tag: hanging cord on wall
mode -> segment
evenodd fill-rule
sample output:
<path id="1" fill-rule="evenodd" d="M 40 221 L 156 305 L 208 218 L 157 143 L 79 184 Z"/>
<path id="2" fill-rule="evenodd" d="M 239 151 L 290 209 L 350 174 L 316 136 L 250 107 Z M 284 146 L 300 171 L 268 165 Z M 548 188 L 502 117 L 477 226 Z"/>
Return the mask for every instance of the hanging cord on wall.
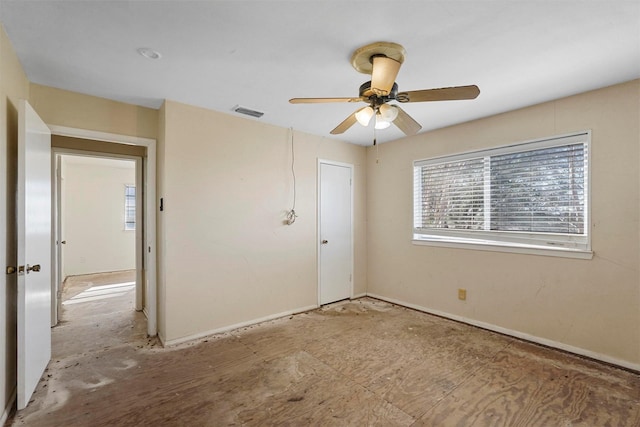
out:
<path id="1" fill-rule="evenodd" d="M 293 202 L 291 210 L 287 212 L 286 219 L 286 225 L 292 225 L 295 221 L 297 217 L 295 212 L 296 196 L 296 186 L 295 163 L 294 141 L 293 136 L 293 130 L 290 126 L 289 131 L 289 137 L 291 144 L 291 172 L 293 180 Z"/>

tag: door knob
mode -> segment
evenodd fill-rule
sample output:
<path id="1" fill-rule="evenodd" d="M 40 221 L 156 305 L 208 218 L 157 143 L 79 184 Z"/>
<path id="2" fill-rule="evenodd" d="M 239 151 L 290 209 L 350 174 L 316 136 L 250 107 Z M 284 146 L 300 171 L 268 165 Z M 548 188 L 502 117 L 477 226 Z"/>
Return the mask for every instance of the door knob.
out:
<path id="1" fill-rule="evenodd" d="M 322 240 L 321 244 L 322 243 L 323 244 L 327 244 L 328 242 L 328 240 Z"/>
<path id="2" fill-rule="evenodd" d="M 66 244 L 66 240 L 63 240 L 62 242 L 61 240 L 61 244 L 64 244 L 62 245 Z"/>
<path id="3" fill-rule="evenodd" d="M 41 268 L 42 267 L 38 264 L 31 266 L 30 267 L 27 263 L 27 270 L 26 268 L 27 274 L 32 271 L 35 272 L 40 272 Z"/>

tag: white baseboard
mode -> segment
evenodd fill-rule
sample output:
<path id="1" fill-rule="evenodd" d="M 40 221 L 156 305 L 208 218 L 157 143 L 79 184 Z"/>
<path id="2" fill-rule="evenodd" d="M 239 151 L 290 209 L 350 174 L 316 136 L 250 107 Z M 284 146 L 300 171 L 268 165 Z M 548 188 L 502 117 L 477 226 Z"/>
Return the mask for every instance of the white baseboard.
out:
<path id="1" fill-rule="evenodd" d="M 640 364 L 618 359 L 607 355 L 555 341 L 502 327 L 488 323 L 436 310 L 431 309 L 392 298 L 386 297 L 372 293 L 367 293 L 367 296 L 405 307 L 457 321 L 482 328 L 488 330 L 511 336 L 528 341 L 590 358 L 596 360 L 628 369 L 640 372 Z"/>
<path id="2" fill-rule="evenodd" d="M 164 334 L 159 331 L 158 330 L 157 336 L 159 340 L 161 345 L 164 347 L 166 346 L 166 340 L 164 336 Z"/>
<path id="3" fill-rule="evenodd" d="M 164 340 L 163 337 L 160 338 L 163 346 L 172 346 L 199 339 L 213 335 L 222 333 L 248 326 L 296 314 L 313 310 L 318 308 L 318 304 L 309 306 L 283 312 L 248 321 L 226 326 L 219 328 L 191 335 L 171 340 Z"/>
<path id="4" fill-rule="evenodd" d="M 4 426 L 5 423 L 7 419 L 13 408 L 17 394 L 17 390 L 18 389 L 14 388 L 8 401 L 7 402 L 3 412 L 0 418 L 0 426 Z"/>
<path id="5" fill-rule="evenodd" d="M 361 293 L 359 294 L 354 295 L 349 299 L 353 299 L 351 300 L 362 298 L 367 296 L 367 294 L 365 293 Z"/>

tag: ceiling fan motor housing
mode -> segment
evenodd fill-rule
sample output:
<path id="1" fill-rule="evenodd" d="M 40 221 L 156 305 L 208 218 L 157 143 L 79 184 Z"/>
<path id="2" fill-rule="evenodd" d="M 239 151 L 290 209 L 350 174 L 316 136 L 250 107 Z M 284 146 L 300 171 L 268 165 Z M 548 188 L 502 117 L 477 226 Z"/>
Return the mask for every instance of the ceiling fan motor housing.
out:
<path id="1" fill-rule="evenodd" d="M 359 96 L 364 100 L 369 102 L 375 105 L 380 105 L 385 103 L 391 100 L 395 100 L 397 96 L 398 92 L 398 87 L 397 83 L 394 83 L 388 95 L 382 96 L 377 96 L 371 88 L 371 81 L 367 81 L 360 86 L 359 91 Z"/>

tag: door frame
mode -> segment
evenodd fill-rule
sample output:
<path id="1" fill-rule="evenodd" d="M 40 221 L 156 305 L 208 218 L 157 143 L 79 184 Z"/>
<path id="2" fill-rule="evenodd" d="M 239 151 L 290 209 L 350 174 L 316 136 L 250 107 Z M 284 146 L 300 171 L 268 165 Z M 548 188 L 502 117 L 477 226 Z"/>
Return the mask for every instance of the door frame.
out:
<path id="1" fill-rule="evenodd" d="M 156 155 L 156 147 L 157 143 L 155 139 L 102 132 L 55 125 L 48 125 L 53 135 L 80 138 L 105 142 L 147 147 L 147 156 L 142 159 L 143 202 L 142 206 L 143 218 L 142 254 L 145 273 L 145 293 L 147 324 L 147 335 L 152 336 L 157 335 L 157 318 L 158 304 L 157 273 L 158 263 L 156 241 Z M 52 278 L 52 289 L 55 293 L 57 288 L 56 279 Z M 52 239 L 53 251 L 57 254 L 55 247 L 55 239 Z M 53 225 L 57 227 L 54 218 Z M 105 156 L 113 156 L 109 154 Z"/>
<path id="2" fill-rule="evenodd" d="M 350 189 L 350 227 L 351 231 L 350 240 L 351 264 L 350 266 L 351 274 L 351 280 L 350 299 L 354 299 L 354 285 L 355 281 L 354 268 L 355 261 L 354 260 L 354 195 L 353 187 L 354 171 L 354 165 L 349 163 L 334 161 L 318 158 L 317 163 L 317 228 L 316 232 L 317 268 L 317 306 L 321 305 L 321 252 L 321 166 L 323 164 L 332 166 L 345 167 L 349 169 L 351 182 Z"/>
<path id="3" fill-rule="evenodd" d="M 63 283 L 62 270 L 62 251 L 61 240 L 64 234 L 62 227 L 63 214 L 61 208 L 62 203 L 61 182 L 62 178 L 60 174 L 62 170 L 61 159 L 65 157 L 85 157 L 129 161 L 134 162 L 135 177 L 134 182 L 136 188 L 143 188 L 143 156 L 105 153 L 85 150 L 52 147 L 52 163 L 56 170 L 52 169 L 53 175 L 56 179 L 52 193 L 54 197 L 53 205 L 55 222 L 53 221 L 54 250 L 52 259 L 55 273 L 54 294 L 57 301 L 52 310 L 52 327 L 58 323 L 61 304 L 60 290 L 59 286 Z M 135 269 L 136 273 L 135 298 L 135 311 L 144 311 L 144 296 L 143 270 L 145 266 L 143 257 L 144 251 L 143 233 L 145 225 L 143 215 L 143 192 L 136 191 L 136 224 L 140 224 L 135 230 Z"/>

